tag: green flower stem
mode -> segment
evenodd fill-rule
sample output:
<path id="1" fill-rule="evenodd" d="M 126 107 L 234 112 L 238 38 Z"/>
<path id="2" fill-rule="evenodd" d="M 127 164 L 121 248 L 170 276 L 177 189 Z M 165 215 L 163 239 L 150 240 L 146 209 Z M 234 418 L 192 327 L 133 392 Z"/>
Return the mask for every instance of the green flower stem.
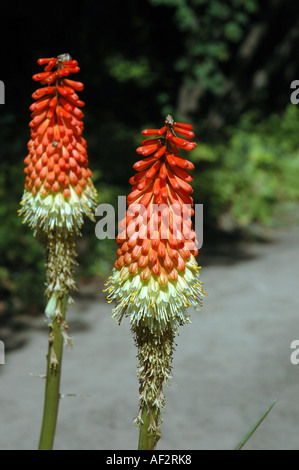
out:
<path id="1" fill-rule="evenodd" d="M 49 343 L 47 361 L 47 369 L 43 418 L 40 437 L 39 450 L 52 450 L 54 441 L 59 404 L 60 396 L 60 381 L 62 364 L 63 342 L 64 344 L 63 332 L 66 326 L 65 321 L 67 298 L 67 294 L 64 294 L 60 301 L 60 314 L 55 316 L 50 326 Z"/>
<path id="2" fill-rule="evenodd" d="M 158 411 L 157 407 L 152 408 L 151 407 L 149 413 L 146 405 L 144 405 L 142 409 L 140 429 L 138 450 L 154 450 L 158 441 L 160 437 L 160 433 L 153 431 L 152 426 L 152 420 L 155 424 L 157 423 Z"/>

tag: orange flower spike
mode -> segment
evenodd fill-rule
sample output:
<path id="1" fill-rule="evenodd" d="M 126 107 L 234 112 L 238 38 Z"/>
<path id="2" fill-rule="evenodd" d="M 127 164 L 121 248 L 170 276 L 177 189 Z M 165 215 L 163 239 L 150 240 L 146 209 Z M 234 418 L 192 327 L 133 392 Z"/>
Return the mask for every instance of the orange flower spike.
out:
<path id="1" fill-rule="evenodd" d="M 79 73 L 78 63 L 67 54 L 63 54 L 55 58 L 38 59 L 38 64 L 44 66 L 44 71 L 34 75 L 32 79 L 46 86 L 35 91 L 32 96 L 36 101 L 30 107 L 32 119 L 29 125 L 31 130 L 31 138 L 28 144 L 29 154 L 24 161 L 26 167 L 24 171 L 27 175 L 20 213 L 24 216 L 24 222 L 28 223 L 33 229 L 45 231 L 59 227 L 66 226 L 67 230 L 78 232 L 83 222 L 83 215 L 93 218 L 96 198 L 96 192 L 91 179 L 92 174 L 88 167 L 88 158 L 86 150 L 86 142 L 82 135 L 83 127 L 83 113 L 81 109 L 84 105 L 76 93 L 84 88 L 83 83 L 66 78 L 72 73 Z"/>
<path id="2" fill-rule="evenodd" d="M 48 300 L 45 310 L 46 316 L 49 320 L 49 350 L 47 363 L 46 386 L 43 420 L 39 446 L 39 450 L 51 450 L 53 444 L 58 410 L 60 381 L 62 362 L 62 343 L 72 345 L 72 339 L 67 335 L 68 327 L 66 320 L 66 306 L 73 302 L 70 294 L 76 287 L 74 272 L 77 264 L 76 239 L 80 232 L 84 216 L 94 219 L 94 211 L 96 204 L 96 192 L 91 179 L 92 174 L 88 167 L 88 160 L 85 141 L 82 136 L 83 126 L 83 113 L 81 109 L 84 105 L 75 92 L 83 90 L 83 84 L 66 78 L 72 73 L 79 73 L 78 63 L 67 54 L 63 54 L 55 58 L 43 58 L 38 60 L 38 64 L 44 67 L 44 71 L 34 75 L 32 79 L 44 85 L 33 93 L 32 97 L 35 101 L 30 107 L 31 114 L 30 129 L 31 137 L 28 143 L 28 154 L 25 159 L 25 186 L 19 213 L 23 216 L 23 221 L 34 229 L 34 235 L 40 238 L 45 246 L 46 262 L 46 289 L 45 294 Z M 116 266 L 120 268 L 124 264 L 120 252 Z"/>
<path id="3" fill-rule="evenodd" d="M 118 260 L 109 283 L 109 301 L 116 300 L 114 315 L 119 322 L 124 315 L 129 315 L 133 325 L 145 325 L 153 331 L 157 330 L 161 331 L 171 325 L 176 329 L 178 325 L 188 321 L 186 307 L 192 305 L 196 307 L 201 306 L 201 299 L 206 295 L 203 291 L 198 272 L 199 268 L 194 257 L 198 254 L 196 236 L 191 224 L 186 224 L 185 217 L 190 218 L 193 213 L 193 201 L 190 195 L 193 191 L 190 184 L 194 178 L 185 170 L 192 170 L 195 165 L 179 155 L 180 149 L 192 151 L 197 144 L 187 139 L 195 137 L 190 124 L 176 123 L 168 114 L 164 126 L 159 129 L 147 129 L 142 131 L 143 135 L 150 138 L 142 141 L 136 152 L 146 158 L 135 163 L 134 168 L 138 173 L 130 179 L 133 189 L 127 199 L 129 207 L 126 216 L 127 224 L 121 223 L 122 227 L 128 226 L 125 239 L 116 239 L 120 248 Z M 146 218 L 141 224 L 140 214 L 130 210 L 134 204 L 143 204 Z M 123 271 L 123 258 L 128 269 Z M 125 246 L 126 257 L 122 258 Z M 134 296 L 134 304 L 129 300 Z M 178 137 L 177 133 L 184 137 Z"/>
<path id="4" fill-rule="evenodd" d="M 128 208 L 125 219 L 120 223 L 120 234 L 117 238 L 118 249 L 112 275 L 107 283 L 108 303 L 115 301 L 114 316 L 119 323 L 125 315 L 129 317 L 132 331 L 135 336 L 135 343 L 138 347 L 139 411 L 135 420 L 140 429 L 139 449 L 149 449 L 147 440 L 145 448 L 143 438 L 151 435 L 155 445 L 160 436 L 161 411 L 165 404 L 163 384 L 168 382 L 170 377 L 174 339 L 178 327 L 189 321 L 188 307 L 199 308 L 205 294 L 199 276 L 199 269 L 195 257 L 198 253 L 196 235 L 192 227 L 191 216 L 194 214 L 191 183 L 193 179 L 187 170 L 193 170 L 193 164 L 179 155 L 180 149 L 192 151 L 197 144 L 189 140 L 194 137 L 191 124 L 177 123 L 168 115 L 163 126 L 159 129 L 147 129 L 142 131 L 142 135 L 150 138 L 141 141 L 141 146 L 137 148 L 137 153 L 145 158 L 134 163 L 134 168 L 137 172 L 130 180 L 132 191 L 127 198 Z"/>

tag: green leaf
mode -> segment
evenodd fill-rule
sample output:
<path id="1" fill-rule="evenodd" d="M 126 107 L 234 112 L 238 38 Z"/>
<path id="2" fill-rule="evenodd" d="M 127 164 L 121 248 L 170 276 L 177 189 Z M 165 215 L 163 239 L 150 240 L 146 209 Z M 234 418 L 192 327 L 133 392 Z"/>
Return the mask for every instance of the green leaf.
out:
<path id="1" fill-rule="evenodd" d="M 235 448 L 234 450 L 241 450 L 246 443 L 259 426 L 263 421 L 272 409 L 276 403 L 277 401 L 278 400 L 274 400 L 273 402 L 267 410 L 257 422 L 251 429 L 244 437 Z"/>

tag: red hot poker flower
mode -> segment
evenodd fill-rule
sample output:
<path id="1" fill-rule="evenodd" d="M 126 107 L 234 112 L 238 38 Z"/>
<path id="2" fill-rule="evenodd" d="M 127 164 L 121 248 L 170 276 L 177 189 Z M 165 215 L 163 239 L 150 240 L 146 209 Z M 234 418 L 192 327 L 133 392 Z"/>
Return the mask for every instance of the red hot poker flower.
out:
<path id="1" fill-rule="evenodd" d="M 162 129 L 146 129 L 141 133 L 150 139 L 143 140 L 141 146 L 137 148 L 137 153 L 145 158 L 135 163 L 134 168 L 138 173 L 129 180 L 133 187 L 127 199 L 128 207 L 126 218 L 120 223 L 120 232 L 117 238 L 118 248 L 118 258 L 114 266 L 113 274 L 108 283 L 108 301 L 116 301 L 114 316 L 120 321 L 124 314 L 129 316 L 133 325 L 144 325 L 153 330 L 163 330 L 170 325 L 174 328 L 188 320 L 187 307 L 200 305 L 205 294 L 198 274 L 199 269 L 195 257 L 198 253 L 196 235 L 192 227 L 191 216 L 194 215 L 191 183 L 193 179 L 187 170 L 195 168 L 190 161 L 179 155 L 181 149 L 192 151 L 197 144 L 189 140 L 194 137 L 191 125 L 175 122 L 169 114 Z"/>
<path id="2" fill-rule="evenodd" d="M 128 206 L 125 219 L 120 223 L 120 232 L 117 238 L 118 248 L 117 253 L 118 257 L 113 269 L 113 273 L 107 284 L 108 302 L 116 301 L 113 316 L 120 322 L 123 316 L 128 316 L 138 349 L 139 411 L 135 420 L 140 429 L 140 449 L 154 449 L 160 435 L 161 411 L 165 404 L 163 388 L 164 382 L 168 383 L 170 378 L 175 335 L 179 326 L 189 321 L 188 307 L 194 306 L 198 309 L 205 294 L 199 275 L 199 269 L 195 257 L 198 253 L 196 236 L 192 226 L 193 205 L 191 181 L 192 177 L 187 170 L 193 170 L 193 164 L 179 154 L 181 149 L 192 151 L 197 144 L 190 141 L 194 136 L 191 125 L 175 122 L 169 114 L 162 129 L 146 129 L 142 133 L 146 138 L 136 152 L 144 158 L 135 163 L 134 167 L 137 172 L 130 180 L 132 191 L 127 198 Z"/>
<path id="3" fill-rule="evenodd" d="M 24 221 L 34 228 L 46 231 L 58 227 L 65 227 L 69 230 L 78 231 L 83 222 L 83 214 L 92 217 L 92 210 L 95 205 L 96 193 L 91 179 L 92 173 L 88 167 L 87 145 L 85 140 L 82 136 L 83 126 L 83 114 L 80 108 L 84 107 L 84 102 L 80 100 L 76 92 L 83 90 L 83 83 L 66 78 L 72 73 L 76 73 L 80 70 L 77 61 L 71 59 L 70 54 L 63 54 L 55 58 L 43 58 L 38 60 L 38 65 L 44 65 L 44 72 L 33 75 L 33 79 L 45 86 L 35 91 L 32 96 L 36 100 L 30 107 L 32 114 L 32 119 L 30 123 L 31 138 L 28 144 L 29 153 L 24 162 L 26 166 L 25 170 L 26 178 L 21 213 L 24 217 Z"/>

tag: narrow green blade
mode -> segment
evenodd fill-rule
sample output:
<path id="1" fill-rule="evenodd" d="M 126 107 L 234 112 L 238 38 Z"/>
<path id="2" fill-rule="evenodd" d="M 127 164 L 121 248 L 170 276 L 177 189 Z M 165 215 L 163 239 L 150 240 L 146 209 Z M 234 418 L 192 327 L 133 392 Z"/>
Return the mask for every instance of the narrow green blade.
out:
<path id="1" fill-rule="evenodd" d="M 257 422 L 251 429 L 244 437 L 235 448 L 234 450 L 241 450 L 242 448 L 256 430 L 266 417 L 274 406 L 276 404 L 277 400 L 274 400 L 273 402 L 267 410 Z"/>

